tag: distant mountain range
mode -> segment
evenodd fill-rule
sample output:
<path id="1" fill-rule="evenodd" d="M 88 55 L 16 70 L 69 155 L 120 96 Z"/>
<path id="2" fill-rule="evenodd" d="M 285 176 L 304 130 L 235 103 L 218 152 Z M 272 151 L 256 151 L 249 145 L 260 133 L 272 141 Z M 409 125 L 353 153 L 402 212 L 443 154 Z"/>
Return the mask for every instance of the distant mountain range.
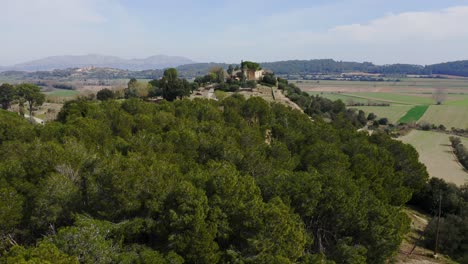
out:
<path id="1" fill-rule="evenodd" d="M 90 55 L 76 56 L 67 55 L 63 56 L 54 56 L 9 66 L 0 66 L 0 71 L 47 71 L 59 69 L 94 67 L 103 68 L 113 68 L 117 69 L 137 71 L 153 69 L 161 69 L 171 67 L 175 67 L 186 64 L 192 64 L 195 62 L 190 59 L 183 57 L 177 56 L 157 55 L 141 59 L 124 59 L 119 57 L 94 54 L 88 54 Z"/>

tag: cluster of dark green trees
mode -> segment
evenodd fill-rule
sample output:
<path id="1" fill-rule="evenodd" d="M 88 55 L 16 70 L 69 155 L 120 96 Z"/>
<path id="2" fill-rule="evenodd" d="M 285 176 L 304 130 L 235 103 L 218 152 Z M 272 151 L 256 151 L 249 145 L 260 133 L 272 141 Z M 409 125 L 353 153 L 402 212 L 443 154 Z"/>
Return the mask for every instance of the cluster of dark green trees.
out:
<path id="1" fill-rule="evenodd" d="M 426 248 L 434 249 L 436 243 L 437 229 L 437 219 L 439 204 L 441 204 L 441 213 L 442 217 L 439 224 L 439 241 L 438 245 L 439 252 L 450 256 L 451 258 L 460 263 L 468 263 L 468 184 L 458 187 L 454 184 L 448 183 L 441 179 L 435 178 L 431 178 L 428 184 L 419 192 L 414 195 L 410 203 L 425 211 L 425 212 L 433 217 L 429 224 L 423 243 Z"/>
<path id="2" fill-rule="evenodd" d="M 71 85 L 71 84 L 55 83 L 56 84 L 52 84 L 52 87 L 59 89 L 70 90 L 75 90 L 75 86 Z M 37 85 L 39 85 L 38 83 Z"/>
<path id="3" fill-rule="evenodd" d="M 461 139 L 458 137 L 453 137 L 452 135 L 449 139 L 456 155 L 460 163 L 461 163 L 463 167 L 468 170 L 468 149 L 461 143 Z"/>
<path id="4" fill-rule="evenodd" d="M 58 121 L 35 127 L 12 113 L 0 111 L 0 263 L 49 261 L 55 263 L 312 263 L 385 263 L 397 250 L 410 221 L 400 209 L 414 193 L 424 187 L 428 177 L 424 166 L 418 162 L 418 154 L 413 148 L 379 133 L 369 136 L 358 132 L 343 112 L 336 112 L 332 123 L 326 123 L 317 115 L 313 122 L 305 115 L 278 104 L 269 104 L 257 96 L 247 100 L 236 94 L 219 102 L 211 100 L 179 100 L 154 104 L 135 98 L 121 101 L 109 100 L 100 102 L 83 99 L 67 102 L 58 116 Z"/>
<path id="5" fill-rule="evenodd" d="M 177 70 L 174 68 L 169 68 L 164 71 L 164 76 L 160 79 L 156 79 L 148 83 L 153 87 L 151 87 L 150 96 L 161 96 L 168 101 L 172 101 L 176 99 L 181 99 L 184 97 L 189 96 L 192 91 L 199 87 L 197 83 L 191 83 L 185 79 L 179 78 Z"/>
<path id="6" fill-rule="evenodd" d="M 196 83 L 200 86 L 212 85 L 217 90 L 228 92 L 237 92 L 241 88 L 256 88 L 257 82 L 253 80 L 247 80 L 243 70 L 244 68 L 248 69 L 248 67 L 259 67 L 258 63 L 250 62 L 243 62 L 241 66 L 237 65 L 229 65 L 226 71 L 223 67 L 214 67 L 209 70 L 209 73 L 203 76 L 196 77 L 194 81 Z"/>
<path id="7" fill-rule="evenodd" d="M 165 70 L 162 78 L 152 80 L 147 85 L 138 81 L 138 80 L 134 78 L 130 79 L 127 85 L 127 88 L 124 89 L 123 93 L 120 97 L 118 93 L 106 88 L 99 91 L 96 95 L 96 99 L 102 101 L 117 98 L 126 98 L 124 99 L 136 98 L 161 97 L 168 101 L 172 101 L 178 99 L 189 96 L 192 91 L 198 88 L 198 83 L 195 82 L 191 83 L 185 79 L 178 77 L 178 71 L 174 68 L 170 68 Z"/>
<path id="8" fill-rule="evenodd" d="M 33 109 L 37 106 L 43 104 L 45 100 L 45 95 L 41 92 L 41 88 L 37 85 L 25 83 L 21 84 L 15 86 L 7 83 L 3 83 L 0 87 L 0 100 L 1 108 L 5 110 L 9 109 L 12 103 L 14 102 L 18 103 L 21 112 L 26 102 L 28 107 L 30 116 L 32 116 Z"/>
<path id="9" fill-rule="evenodd" d="M 467 77 L 468 75 L 468 60 L 461 60 L 463 61 L 458 61 L 443 63 L 426 66 L 427 69 L 433 74 L 454 75 L 459 76 L 463 76 Z"/>
<path id="10" fill-rule="evenodd" d="M 241 82 L 235 80 L 233 74 L 234 69 L 231 64 L 227 72 L 226 72 L 224 68 L 220 67 L 214 67 L 209 70 L 209 73 L 195 78 L 194 81 L 196 83 L 200 86 L 204 86 L 214 84 L 214 88 L 225 91 L 230 91 L 234 92 L 239 90 Z"/>
<path id="11" fill-rule="evenodd" d="M 261 69 L 260 65 L 257 63 L 249 61 L 242 61 L 240 65 L 228 65 L 226 70 L 222 67 L 215 67 L 211 68 L 208 75 L 200 76 L 195 78 L 194 82 L 199 84 L 199 86 L 203 86 L 211 84 L 215 84 L 214 87 L 215 89 L 224 91 L 229 92 L 237 92 L 241 88 L 256 88 L 257 84 L 257 81 L 253 80 L 247 80 L 245 75 L 245 71 L 251 70 L 256 71 Z M 273 87 L 277 85 L 277 79 L 273 72 L 267 72 L 258 82 L 263 85 Z"/>
<path id="12" fill-rule="evenodd" d="M 260 84 L 271 87 L 275 87 L 276 86 L 278 82 L 277 83 L 277 78 L 274 73 L 268 72 L 266 72 L 260 81 Z"/>

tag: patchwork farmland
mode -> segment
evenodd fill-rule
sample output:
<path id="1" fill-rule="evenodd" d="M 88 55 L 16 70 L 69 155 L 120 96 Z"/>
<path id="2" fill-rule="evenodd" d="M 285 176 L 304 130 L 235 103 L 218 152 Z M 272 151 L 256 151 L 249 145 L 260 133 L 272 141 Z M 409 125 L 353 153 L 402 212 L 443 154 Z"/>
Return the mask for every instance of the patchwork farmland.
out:
<path id="1" fill-rule="evenodd" d="M 442 124 L 448 129 L 455 128 L 468 129 L 468 79 L 463 78 L 455 79 L 437 79 L 407 78 L 397 82 L 391 82 L 331 81 L 303 81 L 295 83 L 302 89 L 312 95 L 317 95 L 334 100 L 342 100 L 348 107 L 363 110 L 366 114 L 373 113 L 379 118 L 387 117 L 390 123 L 397 124 L 401 122 L 410 123 L 426 123 L 438 125 Z M 406 143 L 411 144 L 419 153 L 421 162 L 425 164 L 431 177 L 443 178 L 447 181 L 460 185 L 468 182 L 468 172 L 463 169 L 452 152 L 449 139 L 449 134 L 434 132 L 414 130 L 399 139 Z M 438 105 L 432 96 L 439 89 L 443 87 L 444 97 L 442 104 Z M 462 138 L 463 144 L 468 145 L 468 138 Z"/>
<path id="2" fill-rule="evenodd" d="M 403 78 L 397 82 L 348 81 L 329 81 L 325 80 L 315 81 L 297 81 L 296 84 L 304 91 L 310 94 L 322 96 L 334 100 L 342 100 L 348 107 L 362 110 L 368 114 L 372 112 L 380 118 L 387 117 L 391 123 L 408 122 L 425 122 L 437 125 L 441 124 L 448 128 L 460 128 L 464 129 L 468 128 L 468 78 L 462 78 L 440 79 L 428 78 Z M 442 89 L 445 97 L 441 105 L 437 105 L 433 95 L 437 89 Z"/>

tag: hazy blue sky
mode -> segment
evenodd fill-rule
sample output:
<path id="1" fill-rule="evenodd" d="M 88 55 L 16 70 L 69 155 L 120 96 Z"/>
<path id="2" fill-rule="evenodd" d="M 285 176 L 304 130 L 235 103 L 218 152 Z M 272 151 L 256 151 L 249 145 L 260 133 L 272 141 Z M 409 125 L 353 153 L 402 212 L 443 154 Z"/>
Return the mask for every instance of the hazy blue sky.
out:
<path id="1" fill-rule="evenodd" d="M 233 1 L 139 0 L 0 0 L 0 65 L 7 65 L 53 55 L 79 55 L 93 53 L 121 56 L 127 58 L 143 57 L 160 54 L 185 56 L 197 61 L 237 62 L 243 59 L 266 61 L 293 59 L 331 58 L 339 60 L 370 61 L 380 64 L 397 62 L 426 64 L 452 60 L 468 59 L 468 1 L 436 0 L 353 0 L 344 1 L 334 0 L 237 0 Z"/>

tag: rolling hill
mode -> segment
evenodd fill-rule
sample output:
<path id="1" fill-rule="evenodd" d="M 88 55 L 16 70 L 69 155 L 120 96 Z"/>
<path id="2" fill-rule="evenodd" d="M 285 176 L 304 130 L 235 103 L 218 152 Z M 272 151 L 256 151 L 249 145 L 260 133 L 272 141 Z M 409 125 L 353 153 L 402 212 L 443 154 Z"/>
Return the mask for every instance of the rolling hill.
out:
<path id="1" fill-rule="evenodd" d="M 260 63 L 261 67 L 267 70 L 270 70 L 280 75 L 303 75 L 326 74 L 336 74 L 356 72 L 360 72 L 387 75 L 433 75 L 435 78 L 438 75 L 450 75 L 468 77 L 468 60 L 450 62 L 428 65 L 424 66 L 415 64 L 399 64 L 377 65 L 370 62 L 356 62 L 338 61 L 331 59 L 314 59 L 312 60 L 293 60 L 270 62 L 264 62 Z M 182 65 L 177 68 L 181 75 L 190 77 L 194 77 L 206 74 L 212 67 L 222 67 L 226 69 L 230 65 L 225 63 L 195 63 Z"/>
<path id="2" fill-rule="evenodd" d="M 0 67 L 0 71 L 47 71 L 59 69 L 77 68 L 81 68 L 93 66 L 100 68 L 111 68 L 136 71 L 137 70 L 160 69 L 171 67 L 176 67 L 181 65 L 194 63 L 194 61 L 184 57 L 177 56 L 157 55 L 146 58 L 138 59 L 124 59 L 119 57 L 95 54 L 87 54 L 89 55 L 77 56 L 66 55 L 64 56 L 54 56 L 9 66 Z"/>

